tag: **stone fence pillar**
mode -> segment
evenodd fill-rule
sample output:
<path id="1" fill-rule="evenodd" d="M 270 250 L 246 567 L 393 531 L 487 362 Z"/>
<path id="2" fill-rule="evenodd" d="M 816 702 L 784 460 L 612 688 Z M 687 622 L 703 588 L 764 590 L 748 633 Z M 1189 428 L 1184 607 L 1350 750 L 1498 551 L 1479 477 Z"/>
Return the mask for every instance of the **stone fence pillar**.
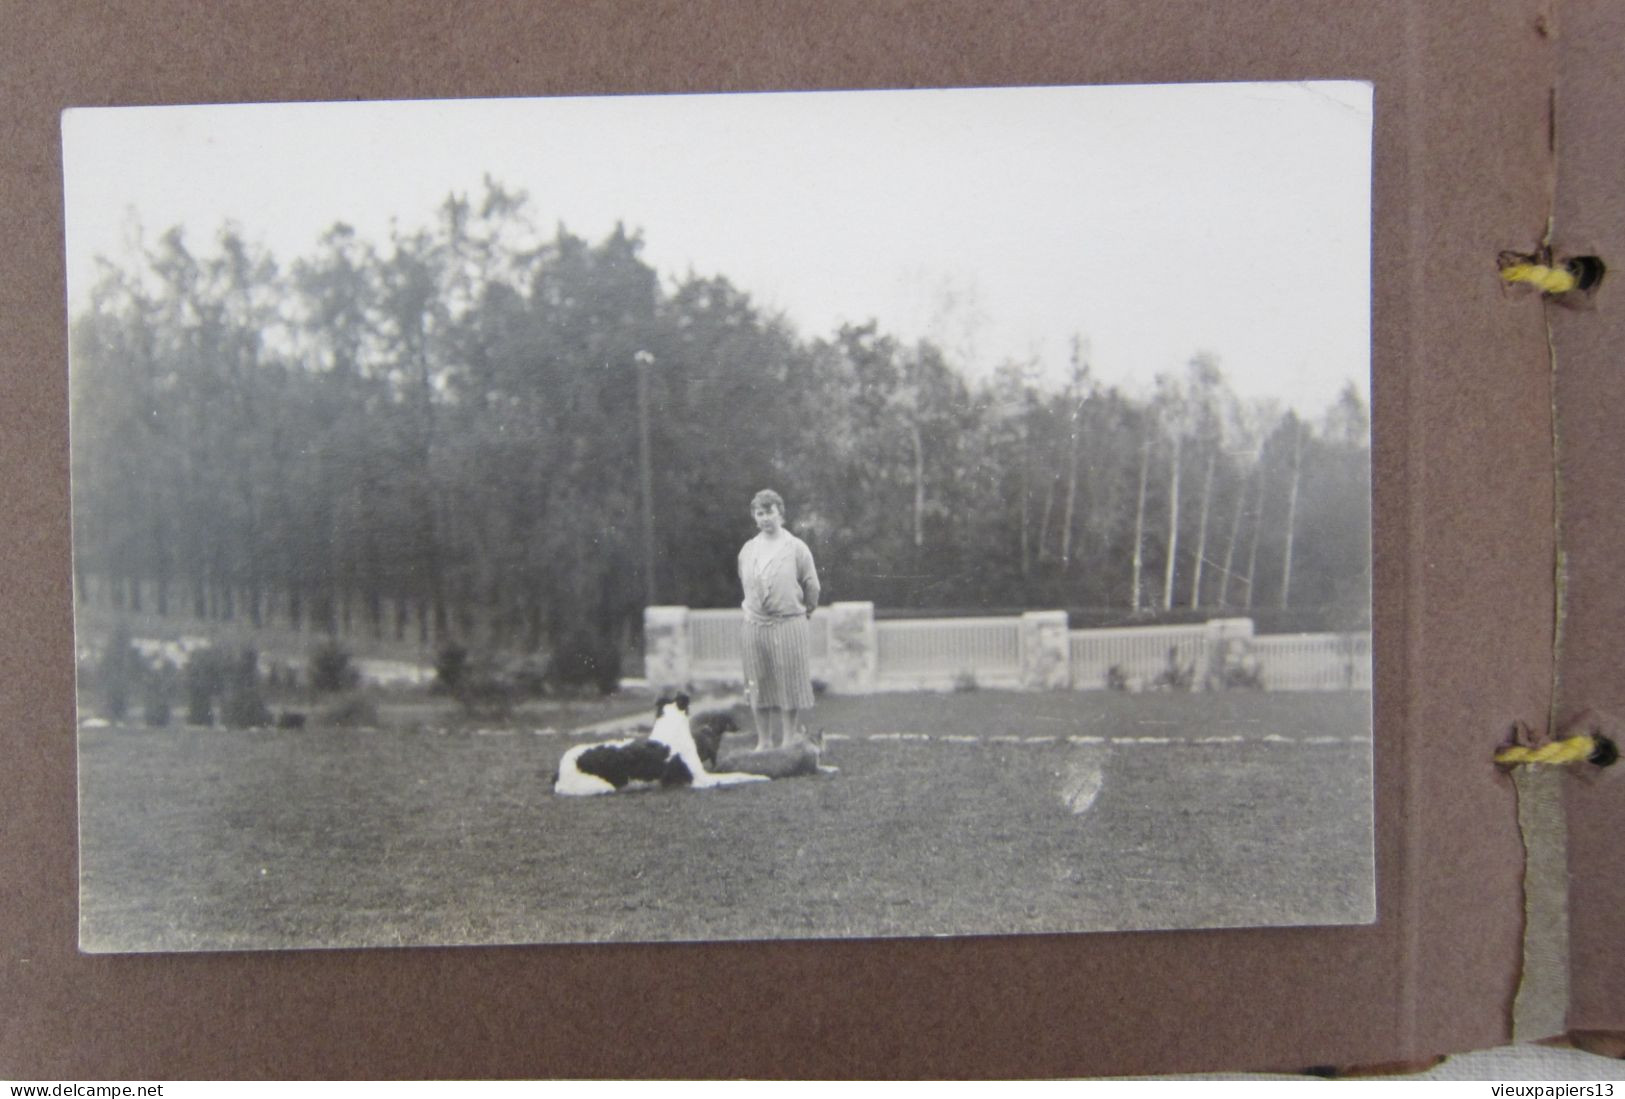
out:
<path id="1" fill-rule="evenodd" d="M 659 692 L 686 688 L 691 679 L 691 658 L 689 634 L 689 608 L 685 606 L 646 606 L 644 613 L 644 635 L 645 677 L 652 688 Z"/>
<path id="2" fill-rule="evenodd" d="M 1071 687 L 1070 650 L 1067 614 L 1063 611 L 1037 611 L 1023 613 L 1020 626 L 1021 648 L 1021 685 L 1024 690 L 1063 690 Z"/>
<path id="3" fill-rule="evenodd" d="M 828 688 L 832 693 L 849 694 L 867 694 L 875 691 L 878 677 L 878 641 L 873 602 L 836 602 L 818 613 L 828 614 Z"/>

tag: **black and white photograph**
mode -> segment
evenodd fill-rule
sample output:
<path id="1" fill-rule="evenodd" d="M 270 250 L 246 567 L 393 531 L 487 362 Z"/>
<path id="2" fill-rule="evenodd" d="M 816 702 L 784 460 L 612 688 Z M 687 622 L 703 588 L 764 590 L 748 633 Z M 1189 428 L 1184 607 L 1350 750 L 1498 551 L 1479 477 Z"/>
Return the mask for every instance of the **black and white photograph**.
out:
<path id="1" fill-rule="evenodd" d="M 1366 924 L 1374 920 L 1370 357 L 1372 86 L 1359 81 L 73 108 L 63 114 L 78 761 L 80 948 L 89 953 L 1001 935 Z"/>

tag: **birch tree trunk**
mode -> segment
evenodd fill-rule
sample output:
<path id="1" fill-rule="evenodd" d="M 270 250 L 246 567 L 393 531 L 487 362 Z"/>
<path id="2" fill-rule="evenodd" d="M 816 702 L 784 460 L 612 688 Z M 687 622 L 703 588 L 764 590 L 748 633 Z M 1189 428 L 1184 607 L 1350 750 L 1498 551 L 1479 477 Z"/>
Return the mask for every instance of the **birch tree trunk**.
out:
<path id="1" fill-rule="evenodd" d="M 1200 591 L 1205 562 L 1206 542 L 1212 492 L 1215 475 L 1217 451 L 1212 449 L 1209 454 L 1205 473 L 1199 522 L 1198 537 L 1195 556 L 1195 566 L 1191 590 L 1190 607 L 1195 608 L 1200 606 Z"/>
<path id="2" fill-rule="evenodd" d="M 1165 570 L 1163 605 L 1165 611 L 1172 609 L 1177 560 L 1181 454 L 1183 437 L 1176 433 L 1170 463 L 1170 490 L 1168 532 L 1168 549 Z"/>
<path id="3" fill-rule="evenodd" d="M 1031 470 L 1029 432 L 1024 422 L 1021 429 L 1022 458 L 1021 464 L 1020 534 L 1021 572 L 1024 581 L 1030 576 L 1031 569 L 1030 526 L 1030 476 Z"/>
<path id="4" fill-rule="evenodd" d="M 1142 600 L 1143 537 L 1145 507 L 1152 442 L 1151 436 L 1148 432 L 1142 443 L 1134 532 L 1134 540 L 1132 558 L 1132 609 L 1136 614 L 1141 610 Z"/>
<path id="5" fill-rule="evenodd" d="M 1078 479 L 1078 459 L 1079 453 L 1078 430 L 1078 419 L 1082 406 L 1078 405 L 1074 410 L 1072 418 L 1068 452 L 1068 478 L 1063 513 L 1061 560 L 1064 571 L 1070 563 Z"/>
<path id="6" fill-rule="evenodd" d="M 1239 534 L 1239 530 L 1248 495 L 1252 489 L 1252 477 L 1242 481 L 1238 493 L 1221 574 L 1220 587 L 1217 603 L 1220 608 L 1228 608 L 1228 595 L 1234 560 L 1234 554 Z"/>
<path id="7" fill-rule="evenodd" d="M 1037 555 L 1041 562 L 1047 558 L 1047 539 L 1054 508 L 1056 478 L 1052 477 L 1047 485 L 1038 538 Z"/>
<path id="8" fill-rule="evenodd" d="M 1303 427 L 1301 421 L 1296 429 L 1292 477 L 1289 490 L 1280 604 L 1283 609 L 1289 605 L 1289 599 L 1294 543 L 1296 506 L 1301 475 L 1303 434 Z"/>
<path id="9" fill-rule="evenodd" d="M 910 421 L 910 428 L 913 456 L 914 498 L 913 531 L 913 540 L 916 552 L 923 547 L 923 516 L 925 504 L 923 446 L 923 441 L 918 422 Z"/>
<path id="10" fill-rule="evenodd" d="M 1265 480 L 1261 463 L 1258 473 L 1258 486 L 1256 495 L 1246 577 L 1247 592 L 1243 607 L 1249 611 L 1254 607 L 1254 600 L 1256 564 L 1262 526 Z"/>

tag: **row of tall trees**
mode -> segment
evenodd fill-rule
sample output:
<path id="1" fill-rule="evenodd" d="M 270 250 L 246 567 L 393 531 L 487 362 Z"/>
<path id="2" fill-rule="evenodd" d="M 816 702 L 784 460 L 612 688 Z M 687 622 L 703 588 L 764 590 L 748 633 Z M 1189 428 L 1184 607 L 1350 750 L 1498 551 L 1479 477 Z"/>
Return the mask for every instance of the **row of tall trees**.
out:
<path id="1" fill-rule="evenodd" d="M 776 486 L 790 502 L 791 524 L 815 549 L 829 599 L 872 599 L 885 608 L 1070 607 L 1095 618 L 1289 608 L 1329 629 L 1362 625 L 1369 601 L 1368 421 L 1353 387 L 1318 420 L 1235 398 L 1215 357 L 1200 354 L 1139 397 L 1099 382 L 1080 338 L 1061 385 L 1041 384 L 1039 364 L 1012 362 L 977 380 L 930 342 L 902 342 L 872 323 L 806 338 L 722 276 L 663 279 L 641 258 L 641 237 L 619 228 L 599 243 L 533 226 L 525 198 L 490 182 L 477 201 L 451 197 L 428 225 L 373 244 L 340 224 L 287 267 L 227 226 L 204 253 L 173 229 L 124 266 L 110 264 L 72 330 L 73 469 L 78 593 L 131 610 L 537 648 L 584 629 L 602 635 L 634 626 L 646 600 L 712 606 L 736 602 L 735 552 L 751 531 L 746 505 L 755 488 Z"/>

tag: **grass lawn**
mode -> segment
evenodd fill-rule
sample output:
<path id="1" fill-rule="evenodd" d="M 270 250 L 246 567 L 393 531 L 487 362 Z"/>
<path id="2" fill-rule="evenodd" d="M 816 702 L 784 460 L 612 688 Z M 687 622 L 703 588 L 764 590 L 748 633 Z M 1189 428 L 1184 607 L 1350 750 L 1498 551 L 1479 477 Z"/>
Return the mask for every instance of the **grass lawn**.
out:
<path id="1" fill-rule="evenodd" d="M 518 715 L 511 726 L 484 728 L 410 720 L 389 730 L 321 729 L 238 732 L 113 726 L 80 730 L 82 944 L 91 951 L 201 950 L 420 944 L 961 934 L 1364 922 L 1373 916 L 1369 702 L 1363 695 L 977 693 L 823 698 L 809 723 L 828 732 L 826 758 L 840 773 L 712 790 L 653 791 L 581 800 L 553 797 L 548 777 L 587 713 Z M 634 698 L 601 713 L 648 709 Z"/>

